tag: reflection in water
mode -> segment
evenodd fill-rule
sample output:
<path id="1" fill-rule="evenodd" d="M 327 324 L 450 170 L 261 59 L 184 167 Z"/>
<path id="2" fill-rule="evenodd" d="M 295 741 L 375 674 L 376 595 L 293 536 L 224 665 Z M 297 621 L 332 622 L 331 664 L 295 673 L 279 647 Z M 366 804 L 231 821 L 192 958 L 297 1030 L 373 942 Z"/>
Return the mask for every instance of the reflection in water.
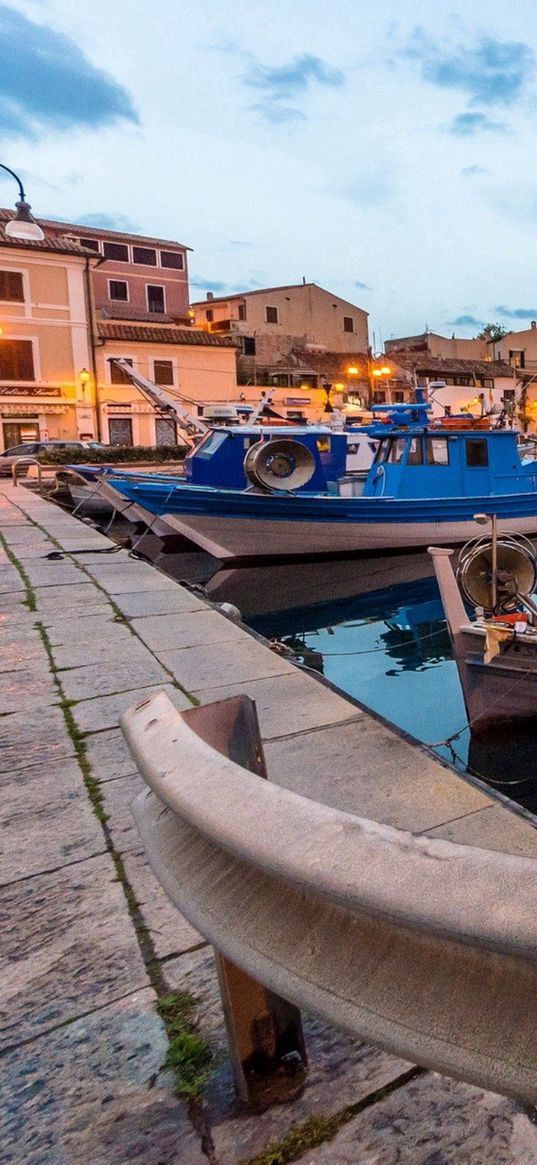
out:
<path id="1" fill-rule="evenodd" d="M 511 733 L 494 733 L 471 740 L 458 677 L 435 580 L 424 575 L 425 554 L 416 569 L 417 576 L 394 585 L 348 593 L 346 597 L 278 610 L 278 590 L 271 585 L 269 568 L 265 573 L 265 594 L 272 609 L 264 615 L 250 616 L 248 623 L 268 638 L 276 638 L 295 650 L 301 660 L 358 701 L 418 739 L 435 746 L 437 754 L 487 781 L 496 789 L 533 811 L 537 811 L 537 778 L 534 760 L 537 743 L 537 728 L 513 725 Z M 310 565 L 312 589 L 315 590 L 315 567 Z M 461 731 L 452 744 L 440 744 Z"/>

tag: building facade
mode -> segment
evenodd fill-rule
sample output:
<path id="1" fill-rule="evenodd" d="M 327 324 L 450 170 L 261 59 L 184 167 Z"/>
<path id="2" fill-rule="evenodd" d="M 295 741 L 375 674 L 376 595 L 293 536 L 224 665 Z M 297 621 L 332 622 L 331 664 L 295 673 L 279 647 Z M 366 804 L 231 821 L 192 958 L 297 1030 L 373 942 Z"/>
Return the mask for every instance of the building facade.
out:
<path id="1" fill-rule="evenodd" d="M 385 344 L 385 354 L 396 359 L 398 355 L 421 355 L 427 353 L 430 357 L 451 359 L 484 360 L 492 358 L 487 340 L 467 339 L 455 337 L 444 337 L 432 332 L 426 332 L 419 335 L 389 339 Z"/>
<path id="2" fill-rule="evenodd" d="M 0 230 L 0 445 L 2 449 L 33 440 L 88 438 L 94 436 L 94 409 L 86 388 L 92 362 L 92 334 L 88 316 L 88 297 L 91 293 L 91 276 L 96 258 L 77 243 L 48 237 L 41 244 L 7 240 Z"/>
<path id="3" fill-rule="evenodd" d="M 109 318 L 149 320 L 153 322 L 189 322 L 188 255 L 189 248 L 180 243 L 144 236 L 40 219 L 40 225 L 50 238 L 67 238 L 92 251 L 101 261 L 93 270 L 92 281 L 96 310 Z"/>
<path id="4" fill-rule="evenodd" d="M 287 388 L 307 383 L 312 387 L 319 387 L 341 377 L 345 357 L 348 361 L 359 355 L 368 356 L 368 315 L 364 310 L 312 283 L 304 283 L 251 291 L 226 297 L 215 297 L 209 293 L 205 300 L 194 302 L 192 308 L 195 326 L 204 328 L 212 334 L 223 334 L 233 339 L 238 349 L 238 379 L 241 384 L 265 384 L 278 383 L 278 378 L 287 377 Z"/>

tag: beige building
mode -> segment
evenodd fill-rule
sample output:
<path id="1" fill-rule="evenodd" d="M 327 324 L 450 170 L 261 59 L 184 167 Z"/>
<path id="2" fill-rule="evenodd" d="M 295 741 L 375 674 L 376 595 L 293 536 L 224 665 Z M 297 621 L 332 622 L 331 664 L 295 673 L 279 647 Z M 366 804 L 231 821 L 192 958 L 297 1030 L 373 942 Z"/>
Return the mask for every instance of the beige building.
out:
<path id="1" fill-rule="evenodd" d="M 96 356 L 99 429 L 105 444 L 148 445 L 176 443 L 176 427 L 166 418 L 158 415 L 153 407 L 133 385 L 126 374 L 112 362 L 118 359 L 128 362 L 136 372 L 159 385 L 192 412 L 202 414 L 205 405 L 235 403 L 237 396 L 236 371 L 236 350 L 231 340 L 198 330 L 173 326 L 98 320 L 97 325 Z"/>
<path id="2" fill-rule="evenodd" d="M 385 346 L 385 354 L 396 359 L 398 355 L 427 354 L 432 357 L 439 358 L 473 360 L 485 360 L 493 358 L 490 353 L 487 340 L 457 338 L 453 335 L 449 338 L 432 332 L 427 332 L 420 335 L 396 338 L 386 341 Z"/>
<path id="3" fill-rule="evenodd" d="M 90 271 L 97 260 L 77 243 L 45 237 L 44 241 L 29 243 L 6 239 L 0 231 L 0 447 L 4 449 L 31 440 L 73 438 L 94 435 L 92 402 L 89 398 L 86 380 L 92 363 L 92 337 L 88 311 L 88 298 L 91 294 Z"/>
<path id="4" fill-rule="evenodd" d="M 192 304 L 195 326 L 204 328 L 211 334 L 228 335 L 238 346 L 239 383 L 270 384 L 273 376 L 288 375 L 288 387 L 300 384 L 306 375 L 312 387 L 319 387 L 322 380 L 316 368 L 320 358 L 325 367 L 329 354 L 335 358 L 331 363 L 338 364 L 337 358 L 345 355 L 349 358 L 368 352 L 368 315 L 364 310 L 313 283 L 304 283 L 251 291 L 226 297 L 215 297 L 209 293 L 206 299 Z"/>
<path id="5" fill-rule="evenodd" d="M 489 347 L 490 357 L 495 360 L 503 360 L 510 363 L 517 369 L 537 372 L 537 321 L 531 321 L 530 328 L 515 332 L 509 332 L 499 340 L 489 341 Z"/>

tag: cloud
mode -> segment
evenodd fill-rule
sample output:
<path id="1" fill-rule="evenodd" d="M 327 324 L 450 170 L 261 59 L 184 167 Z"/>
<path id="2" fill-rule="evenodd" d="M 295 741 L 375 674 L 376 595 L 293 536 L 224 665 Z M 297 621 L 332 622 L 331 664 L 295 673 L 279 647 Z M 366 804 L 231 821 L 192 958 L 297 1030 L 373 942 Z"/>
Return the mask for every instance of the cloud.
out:
<path id="1" fill-rule="evenodd" d="M 448 325 L 458 327 L 473 328 L 477 328 L 481 329 L 484 325 L 483 321 L 477 319 L 473 316 L 469 314 L 463 314 L 452 320 L 447 321 Z"/>
<path id="2" fill-rule="evenodd" d="M 77 217 L 77 224 L 82 226 L 99 228 L 122 232 L 133 233 L 140 233 L 140 227 L 126 216 L 122 214 L 112 214 L 105 212 L 94 212 Z"/>
<path id="3" fill-rule="evenodd" d="M 42 24 L 37 24 L 7 5 L 0 3 L 0 42 L 3 47 L 0 72 L 0 130 L 6 135 L 34 138 L 47 129 L 63 131 L 78 127 L 93 128 L 113 123 L 121 119 L 137 123 L 138 118 L 128 92 L 105 72 L 95 67 L 76 44 L 68 37 Z"/>
<path id="4" fill-rule="evenodd" d="M 354 285 L 357 289 L 366 290 L 373 290 L 373 288 L 369 285 L 360 281 L 356 280 L 354 281 Z"/>
<path id="5" fill-rule="evenodd" d="M 369 175 L 354 182 L 343 191 L 345 197 L 354 204 L 360 207 L 371 207 L 383 205 L 391 201 L 397 192 L 397 186 L 389 172 L 382 170 L 377 173 L 373 171 Z"/>
<path id="6" fill-rule="evenodd" d="M 506 122 L 490 119 L 487 115 L 480 112 L 465 112 L 456 116 L 450 124 L 446 128 L 448 132 L 457 136 L 470 136 L 485 131 L 499 133 L 505 133 L 509 131 L 510 127 Z"/>
<path id="7" fill-rule="evenodd" d="M 504 306 L 498 306 L 494 308 L 495 313 L 505 318 L 517 320 L 537 320 L 537 308 L 524 308 L 510 309 Z"/>
<path id="8" fill-rule="evenodd" d="M 462 168 L 461 171 L 461 175 L 465 177 L 470 177 L 488 174 L 491 172 L 485 167 L 476 164 L 471 166 Z"/>
<path id="9" fill-rule="evenodd" d="M 305 114 L 293 103 L 315 84 L 326 87 L 339 88 L 344 84 L 344 75 L 342 71 L 329 65 L 318 57 L 307 53 L 282 66 L 268 66 L 254 60 L 247 73 L 242 76 L 243 83 L 248 87 L 259 91 L 263 95 L 251 108 L 260 114 L 267 121 L 276 124 L 305 119 Z"/>
<path id="10" fill-rule="evenodd" d="M 470 100 L 470 105 L 512 105 L 522 97 L 525 89 L 535 74 L 535 54 L 528 44 L 518 41 L 501 41 L 490 36 L 482 36 L 472 45 L 438 43 L 429 38 L 421 29 L 417 29 L 408 45 L 403 51 L 403 55 L 420 62 L 422 79 L 442 88 L 456 89 L 465 92 Z"/>
<path id="11" fill-rule="evenodd" d="M 190 285 L 196 288 L 211 292 L 214 294 L 226 294 L 229 290 L 229 285 L 224 282 L 199 278 L 198 279 L 190 278 Z"/>

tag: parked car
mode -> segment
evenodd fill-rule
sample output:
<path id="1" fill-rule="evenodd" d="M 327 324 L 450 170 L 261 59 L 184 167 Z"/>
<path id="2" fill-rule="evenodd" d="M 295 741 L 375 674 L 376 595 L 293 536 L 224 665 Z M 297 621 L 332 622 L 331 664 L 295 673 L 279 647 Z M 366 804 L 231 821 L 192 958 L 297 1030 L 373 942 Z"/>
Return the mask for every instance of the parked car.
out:
<path id="1" fill-rule="evenodd" d="M 95 441 L 69 440 L 51 440 L 47 441 L 26 442 L 11 448 L 0 454 L 0 476 L 11 476 L 13 463 L 18 463 L 24 465 L 24 457 L 28 458 L 30 463 L 38 454 L 48 451 L 87 448 L 98 448 L 102 447 L 100 443 Z"/>

